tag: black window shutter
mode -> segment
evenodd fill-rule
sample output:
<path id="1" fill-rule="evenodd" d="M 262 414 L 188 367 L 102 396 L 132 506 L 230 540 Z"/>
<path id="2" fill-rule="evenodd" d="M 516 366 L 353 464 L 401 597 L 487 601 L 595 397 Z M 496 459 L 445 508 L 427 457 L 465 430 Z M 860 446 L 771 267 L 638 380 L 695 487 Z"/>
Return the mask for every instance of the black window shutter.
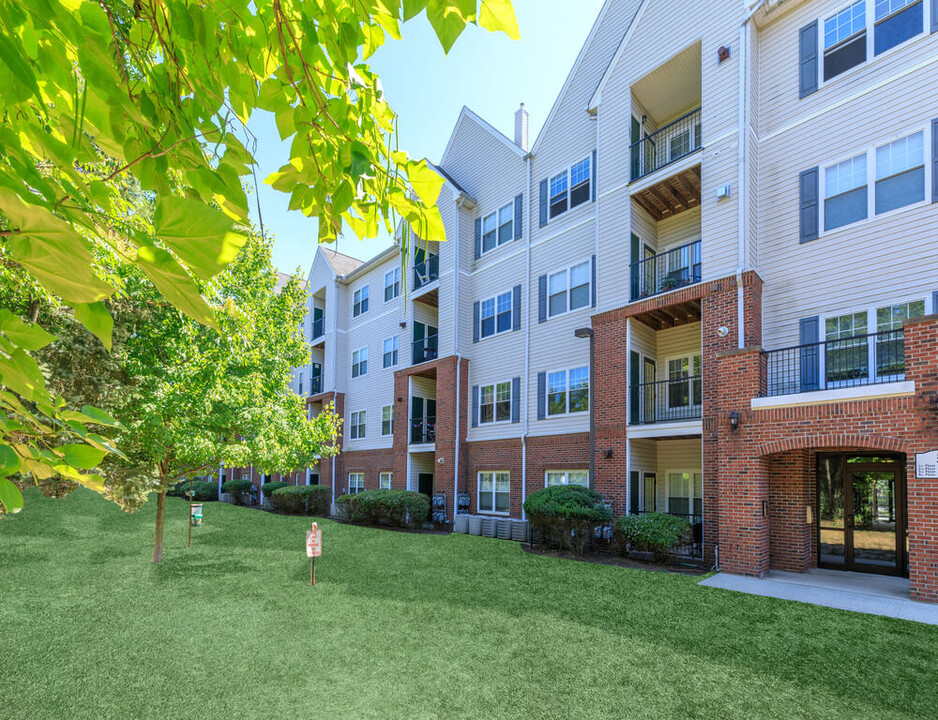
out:
<path id="1" fill-rule="evenodd" d="M 472 386 L 472 408 L 471 427 L 478 427 L 479 407 L 479 386 L 477 385 Z"/>
<path id="2" fill-rule="evenodd" d="M 482 242 L 482 219 L 478 217 L 475 221 L 474 231 L 475 243 L 474 256 L 476 260 L 481 256 Z"/>
<path id="3" fill-rule="evenodd" d="M 543 420 L 546 416 L 546 372 L 539 372 L 537 376 L 537 420 Z"/>
<path id="4" fill-rule="evenodd" d="M 630 351 L 628 372 L 630 389 L 629 394 L 629 421 L 636 424 L 639 420 L 639 400 L 640 392 L 639 383 L 640 357 L 638 352 L 634 351 Z"/>
<path id="5" fill-rule="evenodd" d="M 519 284 L 513 287 L 512 296 L 513 294 L 512 319 L 512 330 L 517 332 L 521 327 L 521 285 Z"/>
<path id="6" fill-rule="evenodd" d="M 640 266 L 638 265 L 640 250 L 640 239 L 635 233 L 631 233 L 631 251 L 630 280 L 631 286 L 630 299 L 633 301 L 637 299 L 639 294 L 639 280 Z"/>
<path id="7" fill-rule="evenodd" d="M 476 301 L 473 305 L 473 342 L 476 343 L 480 341 L 480 302 Z"/>
<path id="8" fill-rule="evenodd" d="M 938 314 L 938 291 L 934 291 L 932 298 L 932 305 L 931 314 Z"/>
<path id="9" fill-rule="evenodd" d="M 591 189 L 592 201 L 595 202 L 597 195 L 597 152 L 594 148 L 592 152 L 591 179 Z"/>
<path id="10" fill-rule="evenodd" d="M 805 243 L 818 238 L 819 234 L 819 168 L 815 167 L 800 173 L 800 242 Z"/>
<path id="11" fill-rule="evenodd" d="M 799 97 L 804 98 L 818 89 L 818 35 L 817 20 L 802 28 L 799 33 Z"/>
<path id="12" fill-rule="evenodd" d="M 591 258 L 591 306 L 596 308 L 597 300 L 597 261 L 595 253 Z"/>
<path id="13" fill-rule="evenodd" d="M 933 165 L 932 180 L 932 189 L 933 193 L 932 200 L 933 203 L 938 203 L 938 119 L 932 120 L 932 148 L 933 156 L 932 161 Z M 936 14 L 938 14 L 938 0 L 933 0 L 933 6 L 934 8 L 932 18 L 934 24 L 936 21 Z M 938 312 L 938 308 L 935 308 L 936 312 Z M 937 30 L 933 29 L 933 32 Z"/>
<path id="14" fill-rule="evenodd" d="M 630 471 L 629 490 L 629 513 L 632 514 L 639 512 L 640 482 L 640 472 L 634 470 Z"/>
<path id="15" fill-rule="evenodd" d="M 515 377 L 512 379 L 511 414 L 511 423 L 520 423 L 520 411 L 521 381 L 521 377 Z"/>
<path id="16" fill-rule="evenodd" d="M 819 316 L 815 316 L 800 319 L 800 334 L 799 341 L 801 345 L 808 345 L 801 348 L 800 359 L 800 391 L 818 390 L 820 386 L 819 368 L 820 345 L 809 345 L 819 342 Z"/>
<path id="17" fill-rule="evenodd" d="M 547 319 L 547 275 L 545 274 L 538 277 L 538 322 L 543 324 Z"/>
<path id="18" fill-rule="evenodd" d="M 540 182 L 539 191 L 539 226 L 543 227 L 547 224 L 548 218 L 548 180 L 545 179 Z"/>
<path id="19" fill-rule="evenodd" d="M 514 200 L 514 239 L 516 240 L 520 239 L 522 235 L 523 211 L 523 194 L 518 194 Z"/>

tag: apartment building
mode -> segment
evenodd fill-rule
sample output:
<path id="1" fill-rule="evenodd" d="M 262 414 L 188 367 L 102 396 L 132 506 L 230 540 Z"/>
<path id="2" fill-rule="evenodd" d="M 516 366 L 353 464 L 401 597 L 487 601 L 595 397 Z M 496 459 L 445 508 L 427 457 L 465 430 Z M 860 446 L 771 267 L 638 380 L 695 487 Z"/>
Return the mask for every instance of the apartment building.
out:
<path id="1" fill-rule="evenodd" d="M 330 483 L 335 494 L 387 486 L 444 495 L 446 517 L 459 510 L 521 518 L 525 496 L 550 484 L 591 484 L 611 502 L 615 514 L 665 512 L 685 516 L 694 526 L 694 543 L 682 551 L 732 572 L 761 575 L 773 568 L 801 571 L 816 566 L 909 576 L 912 598 L 938 602 L 938 482 L 915 457 L 938 447 L 938 0 L 768 0 L 753 4 L 724 0 L 695 5 L 675 0 L 607 0 L 537 138 L 529 144 L 527 112 L 519 108 L 512 139 L 464 107 L 437 168 L 446 181 L 438 202 L 447 230 L 446 242 L 422 241 L 403 255 L 397 246 L 364 263 L 320 247 L 309 275 L 311 365 L 297 369 L 297 391 L 307 397 L 312 414 L 331 401 L 344 421 L 342 454 L 307 472 L 307 482 Z"/>

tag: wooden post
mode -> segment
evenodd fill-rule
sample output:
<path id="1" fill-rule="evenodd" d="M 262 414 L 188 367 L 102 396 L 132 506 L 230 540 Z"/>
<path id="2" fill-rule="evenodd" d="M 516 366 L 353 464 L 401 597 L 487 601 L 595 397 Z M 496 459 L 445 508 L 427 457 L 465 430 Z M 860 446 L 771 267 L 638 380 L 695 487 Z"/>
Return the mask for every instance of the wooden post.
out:
<path id="1" fill-rule="evenodd" d="M 311 586 L 315 586 L 315 557 L 311 557 Z"/>

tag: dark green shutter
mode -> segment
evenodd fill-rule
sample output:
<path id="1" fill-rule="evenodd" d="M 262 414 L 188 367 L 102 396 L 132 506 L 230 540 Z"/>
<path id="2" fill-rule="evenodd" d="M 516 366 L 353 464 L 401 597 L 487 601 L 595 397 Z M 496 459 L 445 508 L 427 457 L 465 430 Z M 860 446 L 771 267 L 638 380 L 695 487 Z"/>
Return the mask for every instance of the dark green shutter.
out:
<path id="1" fill-rule="evenodd" d="M 477 259 L 481 256 L 482 248 L 482 219 L 478 217 L 475 221 L 474 230 L 475 245 L 474 254 L 475 259 Z"/>
<path id="2" fill-rule="evenodd" d="M 938 32 L 938 0 L 931 0 L 931 32 L 933 33 Z"/>
<path id="3" fill-rule="evenodd" d="M 932 305 L 931 314 L 938 314 L 938 291 L 934 291 L 932 298 Z"/>
<path id="4" fill-rule="evenodd" d="M 520 330 L 521 326 L 521 285 L 519 284 L 513 287 L 512 296 L 513 296 L 512 311 L 512 330 L 515 331 Z"/>
<path id="5" fill-rule="evenodd" d="M 629 421 L 632 423 L 637 423 L 639 419 L 639 389 L 640 356 L 638 352 L 634 351 L 630 351 L 628 372 L 629 380 Z"/>
<path id="6" fill-rule="evenodd" d="M 412 349 L 412 364 L 417 364 L 424 361 L 424 351 L 425 325 L 415 321 L 414 325 Z"/>
<path id="7" fill-rule="evenodd" d="M 631 176 L 632 181 L 638 179 L 640 172 L 640 155 L 639 146 L 635 144 L 640 141 L 641 127 L 640 122 L 636 117 L 632 116 L 631 121 L 630 150 Z"/>
<path id="8" fill-rule="evenodd" d="M 514 239 L 516 240 L 520 239 L 522 235 L 523 219 L 523 194 L 518 194 L 514 200 Z"/>
<path id="9" fill-rule="evenodd" d="M 631 281 L 630 294 L 632 302 L 639 298 L 639 280 L 640 266 L 638 265 L 640 258 L 640 238 L 633 232 L 631 235 L 631 254 L 630 277 Z"/>
<path id="10" fill-rule="evenodd" d="M 596 308 L 597 302 L 597 261 L 595 253 L 591 258 L 591 306 Z"/>
<path id="11" fill-rule="evenodd" d="M 803 98 L 815 92 L 818 88 L 818 25 L 816 20 L 799 31 L 799 97 Z"/>
<path id="12" fill-rule="evenodd" d="M 538 322 L 543 324 L 547 319 L 547 275 L 545 274 L 538 277 Z"/>
<path id="13" fill-rule="evenodd" d="M 933 167 L 932 176 L 932 203 L 938 203 L 938 119 L 932 120 L 932 151 L 933 155 L 932 162 Z M 938 8 L 933 9 L 933 24 L 935 21 L 935 14 L 938 13 Z M 934 3 L 938 3 L 938 0 L 934 0 Z M 935 311 L 938 312 L 938 307 Z"/>
<path id="14" fill-rule="evenodd" d="M 629 513 L 632 514 L 639 512 L 640 484 L 640 472 L 634 470 L 630 471 L 629 480 Z"/>
<path id="15" fill-rule="evenodd" d="M 591 187 L 592 201 L 595 202 L 597 197 L 597 152 L 594 148 L 592 152 L 591 179 Z"/>
<path id="16" fill-rule="evenodd" d="M 472 386 L 472 408 L 471 427 L 478 427 L 479 407 L 479 386 L 477 385 Z"/>
<path id="17" fill-rule="evenodd" d="M 815 167 L 800 173 L 799 181 L 800 187 L 800 242 L 805 243 L 818 238 L 819 234 L 819 168 Z"/>
<path id="18" fill-rule="evenodd" d="M 819 316 L 815 316 L 800 319 L 800 342 L 802 346 L 800 354 L 800 388 L 801 392 L 816 390 L 820 389 L 820 362 L 820 346 L 812 343 L 819 343 Z"/>
<path id="19" fill-rule="evenodd" d="M 473 305 L 473 342 L 476 343 L 480 341 L 480 302 L 476 301 Z"/>
<path id="20" fill-rule="evenodd" d="M 548 180 L 545 179 L 540 182 L 539 189 L 539 226 L 544 227 L 548 221 Z"/>
<path id="21" fill-rule="evenodd" d="M 546 372 L 539 372 L 537 376 L 537 420 L 543 420 L 546 416 Z"/>
<path id="22" fill-rule="evenodd" d="M 520 407 L 521 385 L 521 377 L 515 377 L 512 379 L 511 414 L 511 423 L 520 423 Z"/>

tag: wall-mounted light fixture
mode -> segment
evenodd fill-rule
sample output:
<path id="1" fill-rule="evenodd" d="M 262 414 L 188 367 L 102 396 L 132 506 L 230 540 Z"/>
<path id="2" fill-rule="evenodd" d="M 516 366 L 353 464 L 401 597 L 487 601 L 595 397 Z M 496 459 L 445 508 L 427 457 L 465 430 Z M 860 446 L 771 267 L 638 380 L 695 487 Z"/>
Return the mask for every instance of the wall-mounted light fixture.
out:
<path id="1" fill-rule="evenodd" d="M 740 418 L 738 411 L 732 411 L 729 415 L 729 425 L 731 430 L 735 432 L 739 428 Z"/>
<path id="2" fill-rule="evenodd" d="M 730 46 L 721 46 L 718 50 L 718 62 L 722 63 L 729 59 L 731 55 L 731 50 Z"/>
<path id="3" fill-rule="evenodd" d="M 606 450 L 604 455 L 606 459 L 610 459 L 613 458 L 614 454 L 613 448 L 612 450 L 611 448 Z"/>

